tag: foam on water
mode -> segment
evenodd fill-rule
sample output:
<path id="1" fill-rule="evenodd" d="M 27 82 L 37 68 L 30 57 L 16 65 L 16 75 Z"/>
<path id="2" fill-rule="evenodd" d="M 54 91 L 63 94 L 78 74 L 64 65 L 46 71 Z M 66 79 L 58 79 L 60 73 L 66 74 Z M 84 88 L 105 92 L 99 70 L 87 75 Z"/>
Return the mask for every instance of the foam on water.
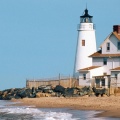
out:
<path id="1" fill-rule="evenodd" d="M 40 109 L 28 107 L 17 107 L 17 108 L 13 106 L 14 107 L 7 107 L 9 106 L 5 107 L 1 109 L 0 110 L 1 113 L 12 114 L 28 114 L 32 115 L 34 119 L 50 120 L 79 120 L 76 118 L 72 118 L 72 114 L 68 113 L 59 112 L 55 112 L 47 111 L 49 112 L 43 111 L 40 110 Z"/>
<path id="2" fill-rule="evenodd" d="M 6 101 L 0 101 L 0 120 L 17 120 L 15 119 L 20 120 L 118 120 L 114 118 L 96 118 L 92 115 L 96 115 L 95 114 L 100 112 L 98 111 L 86 111 L 74 110 L 68 109 L 56 108 L 58 109 L 43 108 L 39 109 L 32 106 L 14 106 L 10 105 L 9 107 L 9 104 L 13 104 L 13 103 Z"/>

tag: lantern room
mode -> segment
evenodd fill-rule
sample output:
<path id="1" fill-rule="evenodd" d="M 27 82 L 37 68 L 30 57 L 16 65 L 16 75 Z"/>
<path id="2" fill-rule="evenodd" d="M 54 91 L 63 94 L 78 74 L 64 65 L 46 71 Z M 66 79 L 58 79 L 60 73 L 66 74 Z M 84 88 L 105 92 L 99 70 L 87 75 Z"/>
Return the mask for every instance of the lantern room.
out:
<path id="1" fill-rule="evenodd" d="M 83 16 L 80 16 L 80 22 L 83 23 L 92 23 L 92 20 L 93 16 L 91 16 L 88 14 L 88 10 L 86 8 Z"/>

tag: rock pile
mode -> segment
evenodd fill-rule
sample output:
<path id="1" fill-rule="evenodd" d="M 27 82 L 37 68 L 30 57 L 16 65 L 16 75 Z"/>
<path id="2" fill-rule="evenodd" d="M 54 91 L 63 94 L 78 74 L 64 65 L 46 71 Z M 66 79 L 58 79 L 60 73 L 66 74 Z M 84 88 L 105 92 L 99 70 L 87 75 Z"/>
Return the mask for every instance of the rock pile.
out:
<path id="1" fill-rule="evenodd" d="M 0 100 L 11 100 L 12 98 L 19 99 L 27 97 L 31 98 L 36 97 L 36 94 L 34 93 L 33 92 L 31 89 L 27 88 L 17 88 L 13 89 L 8 89 L 1 91 L 0 92 Z"/>
<path id="2" fill-rule="evenodd" d="M 86 86 L 82 88 L 72 87 L 74 88 L 64 88 L 63 86 L 59 85 L 58 85 L 54 88 L 50 85 L 45 86 L 43 85 L 41 86 L 37 87 L 39 88 L 35 88 L 33 87 L 32 89 L 28 88 L 22 88 L 8 89 L 1 91 L 0 92 L 0 100 L 11 100 L 13 98 L 18 99 L 27 98 L 25 97 L 30 98 L 34 98 L 38 97 L 36 98 L 43 97 L 76 97 L 88 95 L 89 96 L 93 95 L 93 94 L 97 96 L 100 94 L 102 96 L 103 94 L 107 94 L 107 90 L 105 89 L 99 90 L 95 88 L 86 87 Z"/>
<path id="3" fill-rule="evenodd" d="M 80 96 L 89 95 L 92 93 L 92 89 L 89 88 L 91 87 L 86 87 L 86 86 L 82 88 L 76 88 L 78 87 L 72 88 L 63 88 L 63 87 L 58 85 L 58 86 L 55 87 L 54 90 L 58 95 L 58 96 L 71 97 L 76 97 Z"/>

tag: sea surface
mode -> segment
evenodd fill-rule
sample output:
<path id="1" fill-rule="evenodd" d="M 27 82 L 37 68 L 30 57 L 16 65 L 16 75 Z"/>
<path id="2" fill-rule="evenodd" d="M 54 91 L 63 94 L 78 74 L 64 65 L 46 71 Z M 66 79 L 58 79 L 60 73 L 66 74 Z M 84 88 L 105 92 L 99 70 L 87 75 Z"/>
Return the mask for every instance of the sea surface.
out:
<path id="1" fill-rule="evenodd" d="M 100 112 L 96 111 L 87 111 L 75 110 L 67 108 L 40 108 L 36 108 L 33 106 L 19 106 L 13 105 L 14 103 L 9 101 L 5 101 L 1 100 L 0 103 L 0 120 L 120 120 L 116 118 L 95 118 L 94 115 Z"/>

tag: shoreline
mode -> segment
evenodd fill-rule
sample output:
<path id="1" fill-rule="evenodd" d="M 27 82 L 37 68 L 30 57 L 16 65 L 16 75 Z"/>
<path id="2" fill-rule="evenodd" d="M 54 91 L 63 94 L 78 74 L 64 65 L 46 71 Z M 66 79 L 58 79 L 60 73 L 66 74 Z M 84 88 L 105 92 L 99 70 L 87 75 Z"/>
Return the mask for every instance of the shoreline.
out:
<path id="1" fill-rule="evenodd" d="M 89 97 L 85 96 L 87 97 L 76 97 L 70 98 L 54 97 L 47 97 L 35 98 L 31 98 L 17 99 L 19 100 L 13 99 L 12 102 L 21 102 L 16 104 L 16 105 L 20 105 L 25 106 L 23 105 L 35 106 L 37 108 L 68 108 L 78 110 L 86 110 L 101 111 L 101 113 L 96 114 L 95 117 L 109 117 L 120 118 L 119 109 L 120 111 L 120 96 L 101 97 Z"/>

